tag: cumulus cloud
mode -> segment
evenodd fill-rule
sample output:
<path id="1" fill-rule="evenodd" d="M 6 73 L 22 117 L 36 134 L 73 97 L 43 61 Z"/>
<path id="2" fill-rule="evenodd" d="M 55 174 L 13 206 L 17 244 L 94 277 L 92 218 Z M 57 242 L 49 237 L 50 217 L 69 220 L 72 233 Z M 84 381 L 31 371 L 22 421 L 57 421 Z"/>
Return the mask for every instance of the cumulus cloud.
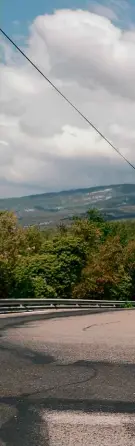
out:
<path id="1" fill-rule="evenodd" d="M 102 4 L 98 2 L 93 2 L 90 7 L 91 11 L 95 12 L 97 14 L 107 18 L 111 20 L 117 20 L 118 18 L 118 17 L 115 11 L 115 7 L 113 10 L 113 6 L 112 4 L 112 8 L 106 5 Z"/>
<path id="2" fill-rule="evenodd" d="M 135 8 L 134 2 L 126 0 L 100 0 L 94 1 L 96 0 L 90 1 L 90 11 L 94 12 L 99 15 L 106 17 L 111 20 L 122 28 L 130 29 L 133 27 L 134 29 L 133 16 L 134 18 Z"/>
<path id="3" fill-rule="evenodd" d="M 0 67 L 0 196 L 6 196 L 17 195 L 69 188 L 123 182 L 134 181 L 134 173 L 102 139 L 64 101 L 35 70 L 2 39 L 1 44 L 3 57 Z M 25 45 L 25 50 L 27 54 L 76 106 L 113 142 L 120 148 L 121 152 L 135 163 L 135 156 L 134 147 L 135 139 L 134 122 L 135 110 L 135 61 L 134 57 L 135 45 L 135 31 L 121 29 L 113 24 L 107 14 L 96 14 L 89 11 L 75 10 L 58 10 L 53 15 L 38 16 L 29 28 L 29 36 Z"/>

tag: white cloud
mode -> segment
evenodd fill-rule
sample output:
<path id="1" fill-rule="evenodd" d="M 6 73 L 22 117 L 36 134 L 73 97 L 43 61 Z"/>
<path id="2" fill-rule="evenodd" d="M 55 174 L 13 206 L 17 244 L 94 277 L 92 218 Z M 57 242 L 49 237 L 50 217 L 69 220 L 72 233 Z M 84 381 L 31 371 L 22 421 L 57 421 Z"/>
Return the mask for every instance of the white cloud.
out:
<path id="1" fill-rule="evenodd" d="M 122 0 L 94 0 L 90 0 L 90 2 L 89 7 L 90 11 L 94 12 L 99 15 L 106 17 L 112 21 L 123 29 L 130 29 L 134 28 L 134 22 L 135 6 L 133 2 L 132 1 Z"/>
<path id="2" fill-rule="evenodd" d="M 1 140 L 0 141 L 0 145 L 3 145 L 8 146 L 9 145 L 7 141 Z"/>
<path id="3" fill-rule="evenodd" d="M 71 108 L 27 62 L 2 40 L 3 58 L 7 63 L 2 62 L 0 68 L 0 195 L 6 196 L 76 187 L 127 181 L 135 181 L 134 173 L 118 156 Z M 30 28 L 26 49 L 28 55 L 61 90 L 103 132 L 113 142 L 120 148 L 121 152 L 135 163 L 134 145 L 135 141 L 134 123 L 135 109 L 135 61 L 134 57 L 135 47 L 135 31 L 123 31 L 112 23 L 108 18 L 86 11 L 76 11 L 65 10 L 57 11 L 52 15 L 38 16 Z"/>
<path id="4" fill-rule="evenodd" d="M 130 7 L 130 5 L 128 0 L 107 0 L 114 9 L 127 11 Z"/>
<path id="5" fill-rule="evenodd" d="M 111 20 L 117 20 L 118 18 L 117 14 L 116 14 L 114 9 L 113 11 L 113 6 L 112 4 L 112 8 L 101 3 L 97 2 L 94 1 L 90 6 L 90 10 L 95 13 L 102 16 L 107 18 Z"/>

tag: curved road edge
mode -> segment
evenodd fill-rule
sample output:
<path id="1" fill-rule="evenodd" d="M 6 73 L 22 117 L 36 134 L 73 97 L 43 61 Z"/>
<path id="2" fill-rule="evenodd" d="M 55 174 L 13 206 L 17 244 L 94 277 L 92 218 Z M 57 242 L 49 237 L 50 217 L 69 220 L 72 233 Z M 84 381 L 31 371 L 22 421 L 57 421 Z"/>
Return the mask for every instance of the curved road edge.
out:
<path id="1" fill-rule="evenodd" d="M 25 324 L 25 323 L 42 320 L 48 319 L 59 318 L 65 318 L 73 316 L 82 316 L 92 314 L 107 313 L 114 312 L 123 311 L 126 309 L 106 308 L 108 309 L 103 308 L 91 309 L 86 308 L 84 309 L 64 309 L 41 310 L 28 312 L 16 313 L 0 314 L 0 331 L 4 329 L 4 328 L 11 327 L 15 325 Z M 131 309 L 129 310 L 134 312 L 135 308 Z"/>

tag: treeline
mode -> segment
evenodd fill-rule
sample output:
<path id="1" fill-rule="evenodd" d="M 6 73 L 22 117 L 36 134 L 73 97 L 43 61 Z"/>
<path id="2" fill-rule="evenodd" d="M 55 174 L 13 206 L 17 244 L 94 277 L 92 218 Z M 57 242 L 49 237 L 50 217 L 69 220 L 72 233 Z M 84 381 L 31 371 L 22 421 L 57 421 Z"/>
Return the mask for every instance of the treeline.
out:
<path id="1" fill-rule="evenodd" d="M 66 227 L 62 225 L 55 229 L 41 231 L 35 227 L 31 227 L 26 229 L 19 226 L 16 218 L 12 213 L 6 212 L 0 212 L 0 298 L 71 298 L 116 299 L 133 300 L 135 295 L 135 221 L 121 222 L 107 222 L 97 210 L 91 210 L 85 219 L 74 219 L 70 227 Z"/>

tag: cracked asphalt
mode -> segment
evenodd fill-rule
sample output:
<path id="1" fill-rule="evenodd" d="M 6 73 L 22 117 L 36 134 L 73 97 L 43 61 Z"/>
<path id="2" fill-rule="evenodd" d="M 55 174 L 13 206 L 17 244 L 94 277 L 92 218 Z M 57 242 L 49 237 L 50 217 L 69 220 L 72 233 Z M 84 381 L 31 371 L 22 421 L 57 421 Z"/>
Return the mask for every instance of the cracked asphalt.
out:
<path id="1" fill-rule="evenodd" d="M 109 437 L 111 445 L 122 445 L 131 446 L 135 444 L 135 311 L 128 310 L 124 311 L 111 312 L 63 317 L 44 319 L 44 315 L 36 319 L 36 315 L 25 318 L 0 318 L 0 446 L 30 446 L 85 445 L 90 446 L 107 445 Z"/>

